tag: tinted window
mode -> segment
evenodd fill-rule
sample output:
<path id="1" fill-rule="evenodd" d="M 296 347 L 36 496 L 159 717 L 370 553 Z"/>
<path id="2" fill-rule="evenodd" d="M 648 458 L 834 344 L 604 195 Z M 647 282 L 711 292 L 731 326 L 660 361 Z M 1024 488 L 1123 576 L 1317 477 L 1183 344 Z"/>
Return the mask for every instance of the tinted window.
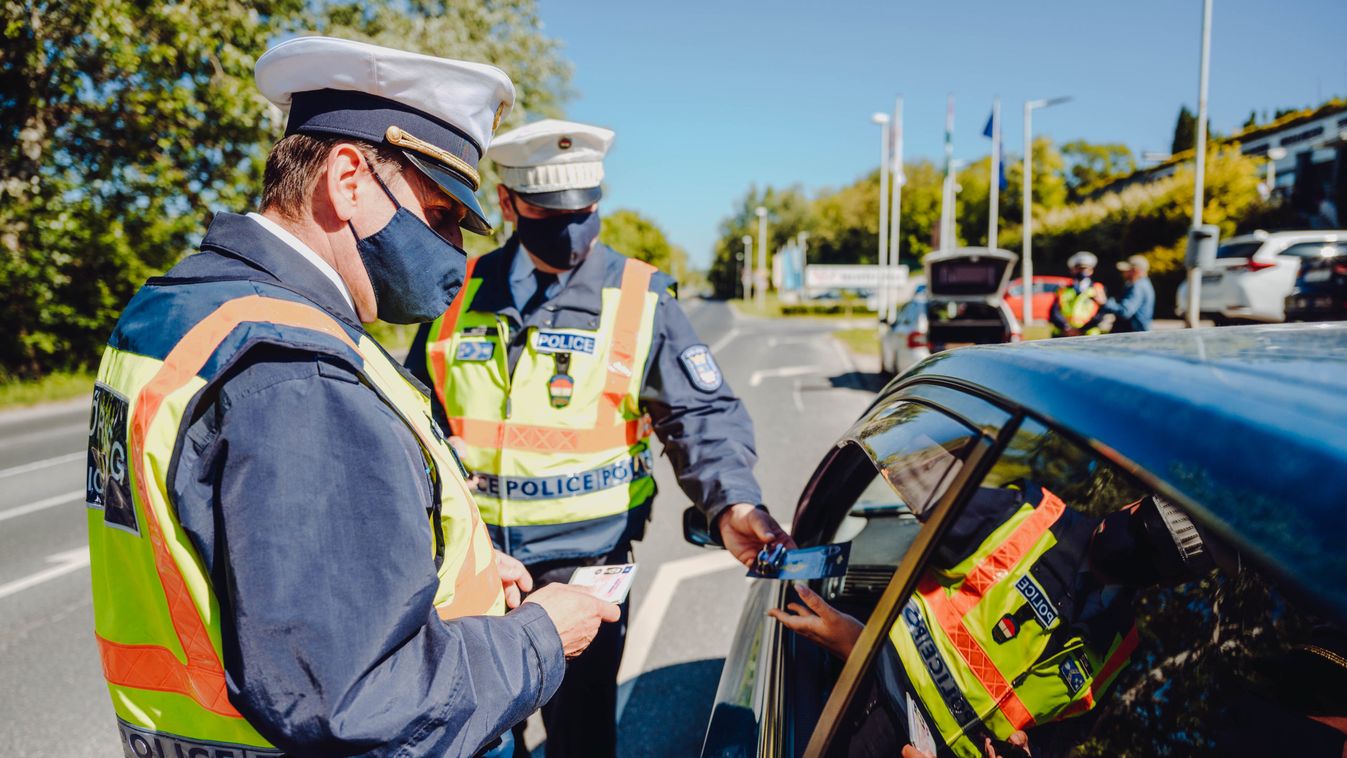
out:
<path id="1" fill-rule="evenodd" d="M 1317 259 L 1347 255 L 1347 247 L 1329 242 L 1317 242 L 1293 245 L 1277 254 L 1301 258 Z"/>
<path id="2" fill-rule="evenodd" d="M 1249 242 L 1229 243 L 1219 246 L 1216 255 L 1217 259 L 1232 258 L 1251 258 L 1264 243 L 1260 241 Z"/>
<path id="3" fill-rule="evenodd" d="M 1347 634 L 1304 599 L 1228 548 L 1142 483 L 1069 439 L 1031 420 L 1023 424 L 996 463 L 961 506 L 917 579 L 917 592 L 869 621 L 881 626 L 879 645 L 829 748 L 830 755 L 898 755 L 906 745 L 924 742 L 945 754 L 981 756 L 985 738 L 1005 742 L 1020 727 L 1034 756 L 1343 755 L 1347 742 Z"/>

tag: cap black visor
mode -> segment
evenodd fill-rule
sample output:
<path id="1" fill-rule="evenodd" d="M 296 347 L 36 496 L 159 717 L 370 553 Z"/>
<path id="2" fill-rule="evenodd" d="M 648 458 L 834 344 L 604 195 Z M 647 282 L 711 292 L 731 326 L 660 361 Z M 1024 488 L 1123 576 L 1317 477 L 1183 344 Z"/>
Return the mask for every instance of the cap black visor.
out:
<path id="1" fill-rule="evenodd" d="M 601 186 L 589 188 L 558 190 L 560 191 L 533 193 L 516 192 L 517 195 L 531 205 L 552 210 L 572 211 L 587 208 L 599 202 L 602 196 Z"/>
<path id="2" fill-rule="evenodd" d="M 492 233 L 492 227 L 488 222 L 471 186 L 458 173 L 405 149 L 402 153 L 424 174 L 436 183 L 439 187 L 464 206 L 468 211 L 461 223 L 462 228 L 481 235 L 488 235 Z"/>

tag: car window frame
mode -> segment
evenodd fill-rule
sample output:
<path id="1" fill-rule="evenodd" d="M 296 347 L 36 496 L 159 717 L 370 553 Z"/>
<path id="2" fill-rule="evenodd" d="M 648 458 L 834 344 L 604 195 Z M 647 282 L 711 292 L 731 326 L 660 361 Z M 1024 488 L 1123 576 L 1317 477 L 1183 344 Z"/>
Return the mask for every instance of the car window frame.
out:
<path id="1" fill-rule="evenodd" d="M 936 382 L 917 382 L 909 385 L 888 400 L 892 402 L 916 402 L 934 408 L 977 431 L 978 435 L 960 471 L 932 510 L 931 515 L 903 558 L 872 613 L 827 700 L 807 743 L 804 756 L 821 758 L 835 737 L 860 684 L 882 648 L 889 628 L 895 623 L 903 601 L 915 588 L 917 580 L 937 545 L 1020 425 L 1024 413 L 1007 409 L 965 389 Z M 879 471 L 878 463 L 871 458 L 870 463 Z"/>

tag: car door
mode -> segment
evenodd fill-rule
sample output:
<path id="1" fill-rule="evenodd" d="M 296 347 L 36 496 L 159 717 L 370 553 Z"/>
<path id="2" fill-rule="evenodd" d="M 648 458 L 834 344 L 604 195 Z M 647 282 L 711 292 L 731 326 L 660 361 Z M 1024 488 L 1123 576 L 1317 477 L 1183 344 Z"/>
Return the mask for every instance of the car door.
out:
<path id="1" fill-rule="evenodd" d="M 1143 471 L 1122 469 L 1100 450 L 1033 416 L 1001 421 L 991 412 L 989 425 L 958 417 L 977 432 L 926 510 L 912 514 L 924 523 L 914 538 L 892 539 L 898 567 L 869 614 L 854 647 L 832 682 L 814 683 L 829 692 L 816 724 L 795 723 L 796 733 L 810 732 L 806 756 L 897 756 L 909 745 L 939 756 L 1019 755 L 1021 735 L 1033 755 L 1343 755 L 1347 742 L 1347 629 L 1335 613 L 1316 602 L 1312 582 L 1261 562 L 1257 549 L 1234 549 L 1209 525 L 1200 529 L 1182 515 L 1192 504 L 1178 502 Z M 916 481 L 933 481 L 917 457 L 884 458 L 864 442 L 859 445 L 898 500 Z M 803 533 L 817 527 L 820 540 L 848 535 L 842 524 L 832 527 L 823 512 L 796 522 Z M 802 660 L 818 645 L 787 631 L 779 644 Z M 940 387 L 944 409 L 956 401 L 976 410 L 979 405 Z M 825 580 L 812 588 L 834 598 Z M 884 434 L 903 436 L 900 424 Z"/>
<path id="2" fill-rule="evenodd" d="M 853 543 L 847 575 L 828 582 L 823 595 L 851 613 L 863 616 L 877 605 L 908 545 L 922 530 L 915 513 L 926 513 L 977 451 L 986 447 L 997 425 L 1005 423 L 1010 414 L 952 390 L 923 385 L 873 405 L 838 443 L 819 466 L 802 495 L 793 533 L 803 546 L 843 540 Z M 725 662 L 702 754 L 706 756 L 801 756 L 842 664 L 816 646 L 803 643 L 765 615 L 768 609 L 783 607 L 792 600 L 790 588 L 783 582 L 756 580 L 751 588 L 730 653 Z M 884 466 L 910 473 L 904 484 L 905 497 L 899 498 L 881 471 Z M 980 417 L 969 420 L 969 411 L 978 411 Z M 949 409 L 964 408 L 962 416 Z"/>

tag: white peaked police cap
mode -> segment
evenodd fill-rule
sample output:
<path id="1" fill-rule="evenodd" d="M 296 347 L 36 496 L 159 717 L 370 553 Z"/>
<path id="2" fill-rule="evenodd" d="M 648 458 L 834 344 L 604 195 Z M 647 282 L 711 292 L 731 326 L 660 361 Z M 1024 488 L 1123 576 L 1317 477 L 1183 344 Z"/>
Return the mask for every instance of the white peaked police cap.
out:
<path id="1" fill-rule="evenodd" d="M 616 134 L 611 130 L 593 125 L 553 119 L 546 119 L 502 133 L 490 148 L 489 156 L 496 165 L 503 184 L 518 194 L 531 204 L 550 209 L 571 210 L 587 207 L 597 202 L 602 196 L 601 186 L 604 175 L 603 162 Z"/>
<path id="2" fill-rule="evenodd" d="M 478 165 L 490 145 L 494 131 L 516 100 L 514 86 L 504 71 L 489 65 L 430 56 L 343 39 L 313 36 L 290 39 L 267 50 L 254 67 L 257 85 L 267 99 L 288 112 L 286 132 L 352 138 L 399 148 L 414 165 L 470 210 L 462 226 L 477 233 L 489 233 L 490 227 L 474 193 L 481 186 Z"/>

